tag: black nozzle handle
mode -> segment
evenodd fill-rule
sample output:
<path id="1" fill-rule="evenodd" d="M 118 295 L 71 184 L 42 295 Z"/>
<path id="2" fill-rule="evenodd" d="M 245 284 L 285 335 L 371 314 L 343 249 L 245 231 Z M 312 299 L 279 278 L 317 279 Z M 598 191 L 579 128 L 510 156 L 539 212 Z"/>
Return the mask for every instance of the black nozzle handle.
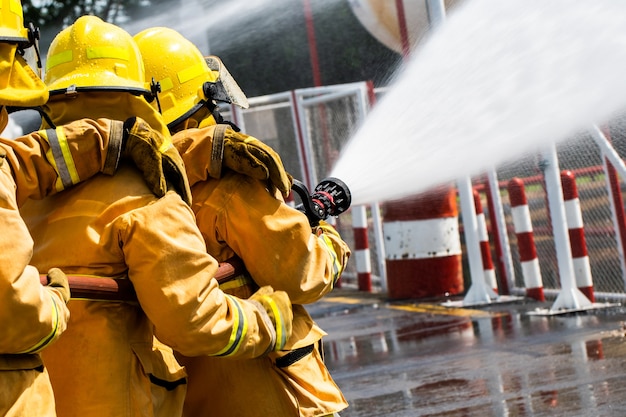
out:
<path id="1" fill-rule="evenodd" d="M 292 186 L 292 191 L 296 192 L 301 199 L 302 203 L 295 207 L 296 209 L 304 213 L 307 217 L 311 226 L 317 226 L 320 220 L 323 220 L 325 215 L 323 208 L 314 203 L 308 189 L 305 184 L 294 178 Z"/>
<path id="2" fill-rule="evenodd" d="M 296 208 L 304 213 L 307 217 L 311 226 L 317 226 L 320 221 L 332 216 L 336 216 L 344 212 L 350 207 L 351 201 L 351 195 L 350 191 L 344 182 L 336 178 L 329 177 L 321 181 L 316 187 L 312 195 L 303 183 L 295 179 L 293 181 L 292 190 L 296 192 L 302 201 Z"/>

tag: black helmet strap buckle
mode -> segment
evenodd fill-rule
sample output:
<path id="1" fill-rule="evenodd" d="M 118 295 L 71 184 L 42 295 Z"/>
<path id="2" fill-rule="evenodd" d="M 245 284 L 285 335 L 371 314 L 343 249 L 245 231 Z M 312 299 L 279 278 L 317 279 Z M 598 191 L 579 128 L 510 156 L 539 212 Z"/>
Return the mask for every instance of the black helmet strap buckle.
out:
<path id="1" fill-rule="evenodd" d="M 151 80 L 150 87 L 151 97 L 156 100 L 159 113 L 163 114 L 162 113 L 162 111 L 159 99 L 158 94 L 162 91 L 161 88 L 160 82 L 157 82 L 153 77 Z"/>

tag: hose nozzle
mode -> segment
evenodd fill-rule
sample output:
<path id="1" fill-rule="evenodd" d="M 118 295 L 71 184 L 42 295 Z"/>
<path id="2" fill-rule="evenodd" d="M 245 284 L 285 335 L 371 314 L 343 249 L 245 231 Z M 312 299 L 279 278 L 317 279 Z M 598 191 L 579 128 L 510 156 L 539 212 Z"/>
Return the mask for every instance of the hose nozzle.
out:
<path id="1" fill-rule="evenodd" d="M 351 194 L 349 189 L 343 181 L 333 177 L 330 177 L 323 180 L 315 187 L 314 191 L 310 195 L 306 186 L 301 182 L 294 179 L 292 188 L 299 196 L 302 201 L 296 208 L 306 214 L 311 226 L 316 226 L 320 220 L 324 220 L 332 216 L 337 216 L 350 208 L 351 200 Z"/>

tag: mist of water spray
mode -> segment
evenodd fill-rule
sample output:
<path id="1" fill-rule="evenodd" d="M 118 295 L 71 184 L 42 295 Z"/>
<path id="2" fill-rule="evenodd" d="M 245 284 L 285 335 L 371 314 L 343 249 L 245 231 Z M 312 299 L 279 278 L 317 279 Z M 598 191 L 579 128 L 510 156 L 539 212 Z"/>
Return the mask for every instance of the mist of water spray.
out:
<path id="1" fill-rule="evenodd" d="M 152 10 L 149 17 L 122 24 L 123 28 L 133 35 L 147 28 L 162 26 L 174 29 L 203 49 L 208 42 L 208 48 L 214 44 L 225 48 L 230 44 L 244 41 L 263 33 L 271 26 L 291 24 L 291 15 L 293 11 L 287 4 L 293 0 L 219 0 L 211 2 L 206 0 L 184 0 L 174 6 L 167 4 L 159 6 Z M 207 40 L 207 33 L 210 29 L 212 38 Z M 210 53 L 210 50 L 201 50 L 205 53 Z"/>
<path id="2" fill-rule="evenodd" d="M 419 193 L 441 183 L 476 174 L 536 150 L 547 144 L 565 140 L 572 134 L 608 120 L 621 111 L 626 104 L 626 1 L 596 0 L 592 2 L 574 2 L 567 0 L 470 0 L 449 14 L 448 19 L 424 41 L 394 80 L 391 86 L 344 149 L 331 175 L 342 179 L 350 187 L 354 205 L 400 198 Z"/>

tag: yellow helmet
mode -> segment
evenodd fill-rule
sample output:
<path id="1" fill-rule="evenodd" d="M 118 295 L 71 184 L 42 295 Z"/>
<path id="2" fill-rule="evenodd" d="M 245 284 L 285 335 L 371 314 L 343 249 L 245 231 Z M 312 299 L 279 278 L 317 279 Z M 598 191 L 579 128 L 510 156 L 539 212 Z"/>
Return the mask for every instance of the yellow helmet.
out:
<path id="1" fill-rule="evenodd" d="M 105 22 L 95 16 L 81 16 L 73 24 L 59 33 L 52 42 L 48 51 L 44 81 L 48 86 L 51 95 L 84 91 L 113 91 L 146 94 L 144 67 L 140 52 L 131 35 L 118 26 Z"/>
<path id="2" fill-rule="evenodd" d="M 18 0 L 0 0 L 0 42 L 17 43 L 29 43 L 28 29 L 24 25 L 23 12 L 21 2 Z"/>
<path id="3" fill-rule="evenodd" d="M 206 104 L 211 104 L 214 100 L 227 102 L 247 107 L 247 101 L 243 93 L 232 79 L 226 79 L 231 76 L 224 68 L 215 62 L 221 63 L 218 58 L 212 59 L 206 59 L 195 45 L 175 30 L 164 27 L 154 27 L 145 30 L 134 36 L 143 58 L 146 71 L 146 79 L 158 83 L 157 92 L 157 100 L 152 102 L 153 106 L 158 106 L 166 122 L 170 128 L 177 125 L 188 118 Z"/>
<path id="4" fill-rule="evenodd" d="M 204 57 L 197 47 L 175 30 L 163 27 L 154 27 L 143 31 L 134 36 L 143 58 L 146 71 L 146 80 L 155 80 L 160 86 L 160 92 L 158 96 L 158 104 L 164 119 L 169 126 L 175 125 L 188 117 L 206 103 L 207 99 L 203 90 L 204 82 L 216 82 L 218 74 L 210 70 L 205 61 Z M 156 102 L 151 103 L 156 106 Z"/>

